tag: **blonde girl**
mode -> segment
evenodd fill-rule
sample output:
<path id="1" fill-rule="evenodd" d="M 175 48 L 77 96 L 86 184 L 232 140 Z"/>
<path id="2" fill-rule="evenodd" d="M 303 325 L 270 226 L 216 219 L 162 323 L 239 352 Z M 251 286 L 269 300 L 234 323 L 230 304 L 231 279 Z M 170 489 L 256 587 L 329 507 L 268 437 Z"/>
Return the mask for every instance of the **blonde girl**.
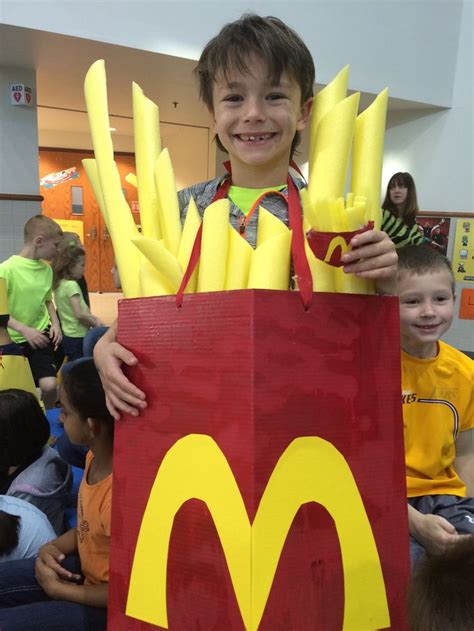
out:
<path id="1" fill-rule="evenodd" d="M 62 345 L 65 354 L 70 361 L 83 357 L 83 339 L 91 327 L 101 326 L 101 321 L 91 313 L 84 299 L 78 280 L 83 276 L 85 267 L 85 251 L 81 246 L 71 240 L 68 245 L 60 250 L 53 264 L 54 278 L 53 282 L 54 298 L 60 320 L 63 333 Z"/>

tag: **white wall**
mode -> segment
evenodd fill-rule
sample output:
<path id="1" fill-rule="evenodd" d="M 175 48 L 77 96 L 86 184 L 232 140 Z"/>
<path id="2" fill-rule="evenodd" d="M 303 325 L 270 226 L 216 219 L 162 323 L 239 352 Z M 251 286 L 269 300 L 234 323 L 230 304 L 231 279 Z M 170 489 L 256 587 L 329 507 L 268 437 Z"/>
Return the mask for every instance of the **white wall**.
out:
<path id="1" fill-rule="evenodd" d="M 249 10 L 282 17 L 302 35 L 316 60 L 318 82 L 326 84 L 347 62 L 351 64 L 350 87 L 375 94 L 388 84 L 391 96 L 423 103 L 427 109 L 391 112 L 388 122 L 383 189 L 390 174 L 398 170 L 413 171 L 419 190 L 422 208 L 429 210 L 458 210 L 466 213 L 474 210 L 472 175 L 473 171 L 472 100 L 472 0 L 322 0 L 285 2 L 278 0 L 260 2 L 227 0 L 219 2 L 146 1 L 94 2 L 84 0 L 78 12 L 76 1 L 2 0 L 2 19 L 4 23 L 90 38 L 195 59 L 205 43 L 226 22 Z"/>
<path id="2" fill-rule="evenodd" d="M 48 1 L 2 0 L 2 19 L 3 23 L 94 39 L 197 60 L 205 43 L 216 34 L 225 22 L 234 20 L 247 10 L 264 15 L 274 15 L 284 20 L 301 34 L 317 62 L 318 81 L 325 84 L 348 62 L 352 67 L 351 87 L 376 93 L 389 84 L 392 96 L 438 105 L 450 105 L 463 0 L 315 0 L 311 1 L 255 0 L 237 1 L 233 0 L 184 2 L 160 0 L 138 1 L 123 0 L 115 2 L 84 0 L 78 4 L 76 0 Z"/>
<path id="3" fill-rule="evenodd" d="M 473 149 L 474 140 L 473 97 L 474 72 L 473 65 L 473 3 L 468 0 L 463 5 L 463 9 L 456 66 L 453 70 L 453 95 L 451 108 L 441 111 L 428 110 L 400 112 L 395 112 L 390 115 L 385 140 L 384 175 L 382 185 L 384 191 L 390 176 L 397 171 L 409 171 L 415 179 L 421 210 L 436 211 L 453 211 L 474 213 L 474 172 Z"/>

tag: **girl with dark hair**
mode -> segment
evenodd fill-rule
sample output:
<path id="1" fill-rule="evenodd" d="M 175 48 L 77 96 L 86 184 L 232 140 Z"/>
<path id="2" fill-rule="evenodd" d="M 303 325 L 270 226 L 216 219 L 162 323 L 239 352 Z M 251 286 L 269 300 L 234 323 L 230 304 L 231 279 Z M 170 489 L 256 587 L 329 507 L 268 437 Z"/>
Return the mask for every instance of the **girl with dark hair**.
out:
<path id="1" fill-rule="evenodd" d="M 409 245 L 417 245 L 424 242 L 424 237 L 416 223 L 416 217 L 419 210 L 418 205 L 415 183 L 412 176 L 407 172 L 397 172 L 390 179 L 387 186 L 386 196 L 382 205 L 383 213 L 382 228 L 394 242 L 397 248 Z"/>
<path id="2" fill-rule="evenodd" d="M 102 325 L 101 321 L 91 313 L 85 301 L 80 287 L 78 283 L 79 279 L 83 277 L 85 266 L 85 252 L 82 246 L 73 241 L 69 241 L 65 246 L 60 249 L 53 263 L 54 278 L 53 282 L 54 298 L 60 320 L 63 333 L 62 346 L 64 352 L 70 361 L 81 358 L 83 354 L 83 340 L 90 328 Z"/>
<path id="3" fill-rule="evenodd" d="M 29 392 L 13 388 L 0 391 L 0 494 L 16 497 L 28 501 L 45 513 L 57 534 L 64 532 L 64 511 L 72 484 L 72 478 L 70 466 L 62 460 L 57 451 L 46 445 L 50 435 L 49 424 L 35 396 Z"/>
<path id="4" fill-rule="evenodd" d="M 38 558 L 4 563 L 0 573 L 0 628 L 4 631 L 35 631 L 40 628 L 56 631 L 67 629 L 71 631 L 106 631 L 107 611 L 112 482 L 113 420 L 106 407 L 104 390 L 92 359 L 81 359 L 64 374 L 60 390 L 62 413 L 60 418 L 71 441 L 89 447 L 84 476 L 79 490 L 78 503 L 78 526 L 40 548 Z"/>
<path id="5" fill-rule="evenodd" d="M 390 179 L 387 188 L 386 196 L 382 206 L 383 209 L 388 210 L 395 216 L 401 218 L 408 226 L 412 226 L 415 222 L 418 211 L 419 211 L 415 183 L 412 176 L 407 172 L 397 172 Z"/>

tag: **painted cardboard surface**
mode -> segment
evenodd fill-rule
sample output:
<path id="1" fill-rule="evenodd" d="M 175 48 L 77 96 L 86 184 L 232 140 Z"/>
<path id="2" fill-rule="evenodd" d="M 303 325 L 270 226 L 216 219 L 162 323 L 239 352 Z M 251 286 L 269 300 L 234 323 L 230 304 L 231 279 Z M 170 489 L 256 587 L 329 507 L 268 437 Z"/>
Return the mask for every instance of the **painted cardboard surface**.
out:
<path id="1" fill-rule="evenodd" d="M 405 630 L 405 589 L 409 573 L 408 544 L 400 390 L 400 365 L 397 300 L 388 297 L 315 294 L 310 310 L 305 313 L 298 293 L 256 290 L 187 295 L 178 311 L 174 296 L 121 301 L 119 309 L 119 340 L 137 355 L 139 363 L 129 374 L 146 392 L 150 407 L 138 418 L 125 418 L 116 428 L 109 629 L 127 631 L 163 628 L 134 612 L 134 618 L 125 614 L 137 541 L 150 494 L 164 461 L 175 448 L 197 435 L 216 443 L 235 480 L 251 525 L 253 554 L 264 549 L 283 518 L 275 513 L 275 530 L 253 530 L 275 471 L 295 440 L 319 440 L 332 447 L 348 465 L 369 522 L 384 579 L 390 623 L 371 627 Z M 211 517 L 212 505 L 194 498 L 179 504 L 170 534 L 167 571 L 163 580 L 158 575 L 157 551 L 165 534 L 157 527 L 156 546 L 150 545 L 140 586 L 154 585 L 158 608 L 161 581 L 166 583 L 167 628 L 178 631 L 258 628 L 262 630 L 287 629 L 327 631 L 356 630 L 343 619 L 352 595 L 347 590 L 351 569 L 344 576 L 341 525 L 355 524 L 352 508 L 338 481 L 331 463 L 316 478 L 327 500 L 308 499 L 296 511 L 270 579 L 270 589 L 259 621 L 253 605 L 244 626 L 242 596 L 230 574 L 229 551 L 233 546 L 218 536 L 222 529 Z M 248 532 L 229 519 L 235 545 L 245 551 Z M 203 474 L 196 460 L 196 475 L 176 473 L 177 487 Z M 241 572 L 249 558 L 233 562 Z M 373 561 L 367 562 L 367 577 L 374 571 Z M 340 512 L 329 507 L 332 501 Z M 170 497 L 178 493 L 173 486 Z"/>
<path id="2" fill-rule="evenodd" d="M 460 305 L 459 310 L 459 319 L 474 319 L 474 289 L 464 288 L 461 291 Z"/>
<path id="3" fill-rule="evenodd" d="M 452 265 L 456 281 L 461 282 L 474 282 L 474 220 L 463 218 L 457 218 L 456 227 L 455 239 L 452 256 Z"/>

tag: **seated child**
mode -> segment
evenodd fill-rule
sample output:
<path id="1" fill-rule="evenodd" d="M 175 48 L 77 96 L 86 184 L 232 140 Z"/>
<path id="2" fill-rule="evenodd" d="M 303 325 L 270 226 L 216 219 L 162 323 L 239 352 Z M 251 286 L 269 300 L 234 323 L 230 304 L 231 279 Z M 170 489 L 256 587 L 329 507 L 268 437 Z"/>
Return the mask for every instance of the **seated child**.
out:
<path id="1" fill-rule="evenodd" d="M 474 537 L 469 535 L 462 537 L 454 544 L 450 546 L 441 554 L 427 557 L 418 564 L 409 589 L 409 615 L 412 631 L 472 631 L 474 627 Z"/>
<path id="2" fill-rule="evenodd" d="M 32 504 L 21 499 L 0 494 L 0 563 L 20 559 L 35 557 L 41 546 L 57 537 L 45 514 Z"/>
<path id="3" fill-rule="evenodd" d="M 12 496 L 28 501 L 45 513 L 57 534 L 64 532 L 64 512 L 72 485 L 71 467 L 62 460 L 57 451 L 47 445 L 50 434 L 50 426 L 35 396 L 28 392 L 13 388 L 0 391 L 0 494 Z"/>
<path id="4" fill-rule="evenodd" d="M 0 264 L 0 277 L 6 281 L 10 317 L 8 322 L 9 332 L 14 342 L 21 345 L 23 354 L 28 358 L 36 385 L 40 387 L 45 408 L 54 407 L 57 396 L 57 387 L 56 374 L 59 367 L 59 358 L 55 356 L 63 336 L 52 300 L 52 270 L 49 264 L 44 261 L 54 259 L 63 233 L 58 224 L 46 216 L 38 215 L 27 220 L 24 229 L 24 245 L 19 254 L 12 257 Z"/>
<path id="5" fill-rule="evenodd" d="M 229 155 L 230 171 L 227 176 L 190 187 L 179 195 L 181 219 L 185 218 L 191 194 L 201 212 L 220 194 L 231 199 L 230 222 L 251 245 L 255 246 L 259 203 L 264 194 L 263 206 L 288 226 L 288 186 L 302 187 L 303 183 L 289 173 L 290 162 L 303 131 L 308 123 L 312 106 L 315 71 L 311 53 L 298 35 L 278 18 L 244 15 L 238 20 L 225 26 L 205 47 L 196 69 L 200 87 L 200 95 L 209 112 L 217 142 Z M 109 410 L 117 419 L 122 411 L 136 416 L 146 405 L 145 394 L 124 376 L 121 364 L 132 365 L 138 361 L 129 351 L 116 342 L 116 324 L 98 341 L 94 355 L 105 388 Z M 370 230 L 351 239 L 352 250 L 343 256 L 344 271 L 375 280 L 379 290 L 386 292 L 394 289 L 397 257 L 394 244 L 383 231 Z"/>
<path id="6" fill-rule="evenodd" d="M 89 446 L 85 472 L 79 492 L 78 505 L 78 526 L 42 547 L 37 558 L 2 564 L 0 575 L 0 628 L 4 631 L 34 631 L 51 628 L 73 631 L 106 631 L 107 611 L 112 483 L 113 419 L 107 411 L 103 389 L 92 359 L 77 362 L 64 376 L 59 390 L 62 407 L 61 419 L 71 442 Z"/>
<path id="7" fill-rule="evenodd" d="M 463 534 L 474 534 L 474 361 L 439 339 L 451 326 L 454 310 L 454 278 L 448 259 L 425 245 L 404 247 L 399 250 L 398 290 L 400 301 L 402 384 L 403 412 L 411 560 L 413 565 L 425 553 L 441 553 L 461 539 Z"/>
<path id="8" fill-rule="evenodd" d="M 63 334 L 62 345 L 65 354 L 70 362 L 83 357 L 83 341 L 90 328 L 101 326 L 101 321 L 91 313 L 89 308 L 84 300 L 78 281 L 83 275 L 85 267 L 85 250 L 73 242 L 69 242 L 68 246 L 61 248 L 53 263 L 54 278 L 53 282 L 54 298 L 60 319 Z"/>

